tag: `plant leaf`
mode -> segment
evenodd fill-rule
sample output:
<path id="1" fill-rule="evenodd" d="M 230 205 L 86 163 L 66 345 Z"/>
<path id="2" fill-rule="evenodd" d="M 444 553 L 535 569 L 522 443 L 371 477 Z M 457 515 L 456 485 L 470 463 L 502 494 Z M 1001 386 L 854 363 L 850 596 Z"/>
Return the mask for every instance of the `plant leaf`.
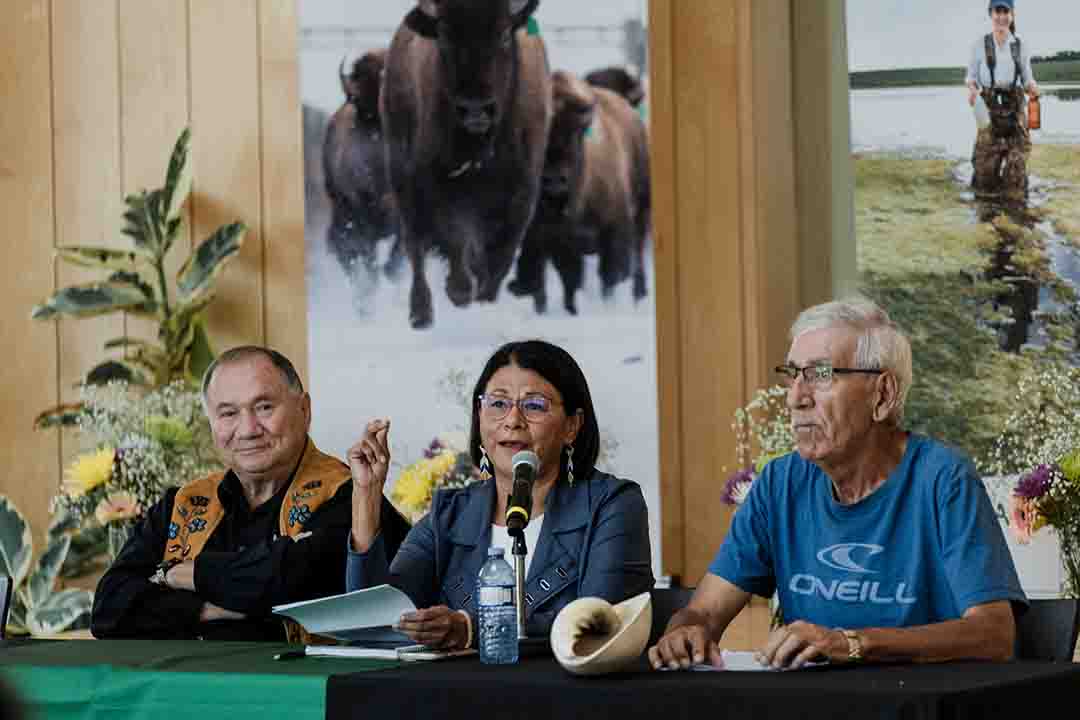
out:
<path id="1" fill-rule="evenodd" d="M 124 199 L 129 209 L 124 213 L 125 224 L 121 231 L 133 239 L 136 249 L 156 261 L 160 259 L 164 253 L 162 233 L 163 223 L 160 211 L 163 190 L 144 191 L 137 195 L 130 195 Z"/>
<path id="2" fill-rule="evenodd" d="M 56 578 L 67 554 L 71 543 L 71 537 L 64 535 L 52 539 L 27 581 L 27 603 L 29 607 L 34 608 L 43 605 L 52 593 L 55 587 Z"/>
<path id="3" fill-rule="evenodd" d="M 180 270 L 177 277 L 177 284 L 180 302 L 188 301 L 209 290 L 216 275 L 223 269 L 225 262 L 240 250 L 247 225 L 241 222 L 235 222 L 220 228 L 196 248 Z"/>
<path id="4" fill-rule="evenodd" d="M 94 268 L 131 271 L 141 260 L 141 256 L 134 252 L 101 247 L 81 246 L 63 246 L 56 249 L 56 256 L 65 261 L 75 265 Z"/>
<path id="5" fill-rule="evenodd" d="M 28 609 L 26 617 L 26 627 L 33 636 L 53 635 L 69 628 L 82 616 L 91 611 L 93 594 L 87 590 L 71 588 L 52 593 L 42 605 Z"/>
<path id="6" fill-rule="evenodd" d="M 0 571 L 12 578 L 14 587 L 19 587 L 29 571 L 33 549 L 30 527 L 22 514 L 6 496 L 0 494 Z"/>
<path id="7" fill-rule="evenodd" d="M 185 128 L 181 133 L 176 142 L 172 153 L 166 175 L 165 185 L 163 190 L 162 205 L 165 211 L 163 217 L 169 225 L 169 236 L 173 236 L 179 223 L 173 223 L 180 218 L 180 212 L 190 192 L 192 184 L 192 173 L 189 162 L 189 148 L 191 132 L 189 128 Z"/>
<path id="8" fill-rule="evenodd" d="M 88 373 L 85 382 L 89 385 L 103 385 L 113 380 L 123 381 L 134 385 L 148 385 L 149 383 L 144 373 L 132 364 L 125 361 L 107 360 L 94 368 Z"/>
<path id="9" fill-rule="evenodd" d="M 82 414 L 83 403 L 70 403 L 56 406 L 40 413 L 34 420 L 33 425 L 34 429 L 44 429 L 59 426 L 67 427 L 76 426 L 79 418 Z"/>
<path id="10" fill-rule="evenodd" d="M 75 317 L 91 317 L 119 311 L 147 314 L 145 295 L 139 287 L 127 282 L 112 281 L 103 283 L 94 283 L 67 287 L 62 289 L 46 300 L 32 309 L 31 317 L 38 320 L 53 319 L 60 315 L 67 315 Z"/>
<path id="11" fill-rule="evenodd" d="M 188 374 L 194 381 L 199 382 L 215 357 L 205 326 L 205 319 L 201 314 L 193 321 L 194 329 L 194 334 L 189 351 Z"/>

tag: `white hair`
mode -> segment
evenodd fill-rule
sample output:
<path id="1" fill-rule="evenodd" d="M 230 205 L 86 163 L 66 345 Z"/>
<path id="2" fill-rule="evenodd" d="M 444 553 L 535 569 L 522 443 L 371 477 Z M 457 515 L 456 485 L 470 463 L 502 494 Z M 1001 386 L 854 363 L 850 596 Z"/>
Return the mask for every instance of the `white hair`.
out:
<path id="1" fill-rule="evenodd" d="M 897 404 L 892 416 L 893 421 L 898 427 L 903 420 L 904 408 L 912 382 L 912 366 L 910 341 L 900 328 L 892 321 L 885 310 L 866 298 L 856 296 L 813 306 L 802 311 L 791 326 L 790 337 L 792 341 L 807 332 L 837 327 L 846 327 L 858 333 L 854 362 L 855 367 L 863 369 L 882 369 L 890 372 L 896 378 L 898 394 Z"/>

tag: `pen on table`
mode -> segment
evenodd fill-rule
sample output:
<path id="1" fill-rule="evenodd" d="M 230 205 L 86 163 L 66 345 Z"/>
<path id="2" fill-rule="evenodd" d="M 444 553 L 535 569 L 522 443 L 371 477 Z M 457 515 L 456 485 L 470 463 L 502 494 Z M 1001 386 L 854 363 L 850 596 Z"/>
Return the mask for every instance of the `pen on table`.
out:
<path id="1" fill-rule="evenodd" d="M 273 660 L 289 660 L 302 658 L 306 656 L 306 649 L 301 649 L 299 650 L 295 650 L 279 653 L 273 656 Z"/>

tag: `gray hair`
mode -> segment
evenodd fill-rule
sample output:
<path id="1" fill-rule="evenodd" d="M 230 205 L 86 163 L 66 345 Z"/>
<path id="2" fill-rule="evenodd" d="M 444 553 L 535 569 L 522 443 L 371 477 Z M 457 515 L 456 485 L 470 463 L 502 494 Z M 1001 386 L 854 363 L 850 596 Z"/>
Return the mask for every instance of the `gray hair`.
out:
<path id="1" fill-rule="evenodd" d="M 292 393 L 300 395 L 304 393 L 302 382 L 291 361 L 278 351 L 262 346 L 247 345 L 231 348 L 218 355 L 205 371 L 201 383 L 201 393 L 204 409 L 209 410 L 208 403 L 208 389 L 216 371 L 220 366 L 244 360 L 252 357 L 259 356 L 266 358 L 279 370 L 287 387 Z"/>
<path id="2" fill-rule="evenodd" d="M 855 296 L 810 307 L 800 313 L 791 327 L 790 336 L 792 341 L 806 332 L 837 327 L 846 327 L 858 333 L 854 362 L 855 367 L 863 369 L 880 369 L 889 371 L 896 378 L 898 393 L 897 407 L 891 418 L 898 427 L 903 420 L 904 408 L 912 382 L 912 365 L 910 340 L 890 318 L 885 310 L 866 298 Z"/>

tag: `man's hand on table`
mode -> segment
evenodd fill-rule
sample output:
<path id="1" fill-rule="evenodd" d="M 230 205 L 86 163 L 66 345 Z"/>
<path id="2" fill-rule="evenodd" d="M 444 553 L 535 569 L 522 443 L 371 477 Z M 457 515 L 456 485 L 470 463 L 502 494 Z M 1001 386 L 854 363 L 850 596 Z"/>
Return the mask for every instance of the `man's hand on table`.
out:
<path id="1" fill-rule="evenodd" d="M 719 667 L 722 663 L 721 654 L 718 644 L 712 641 L 708 629 L 703 625 L 682 625 L 670 631 L 660 638 L 655 646 L 649 649 L 649 660 L 654 669 L 687 669 L 693 664 L 708 664 Z"/>

